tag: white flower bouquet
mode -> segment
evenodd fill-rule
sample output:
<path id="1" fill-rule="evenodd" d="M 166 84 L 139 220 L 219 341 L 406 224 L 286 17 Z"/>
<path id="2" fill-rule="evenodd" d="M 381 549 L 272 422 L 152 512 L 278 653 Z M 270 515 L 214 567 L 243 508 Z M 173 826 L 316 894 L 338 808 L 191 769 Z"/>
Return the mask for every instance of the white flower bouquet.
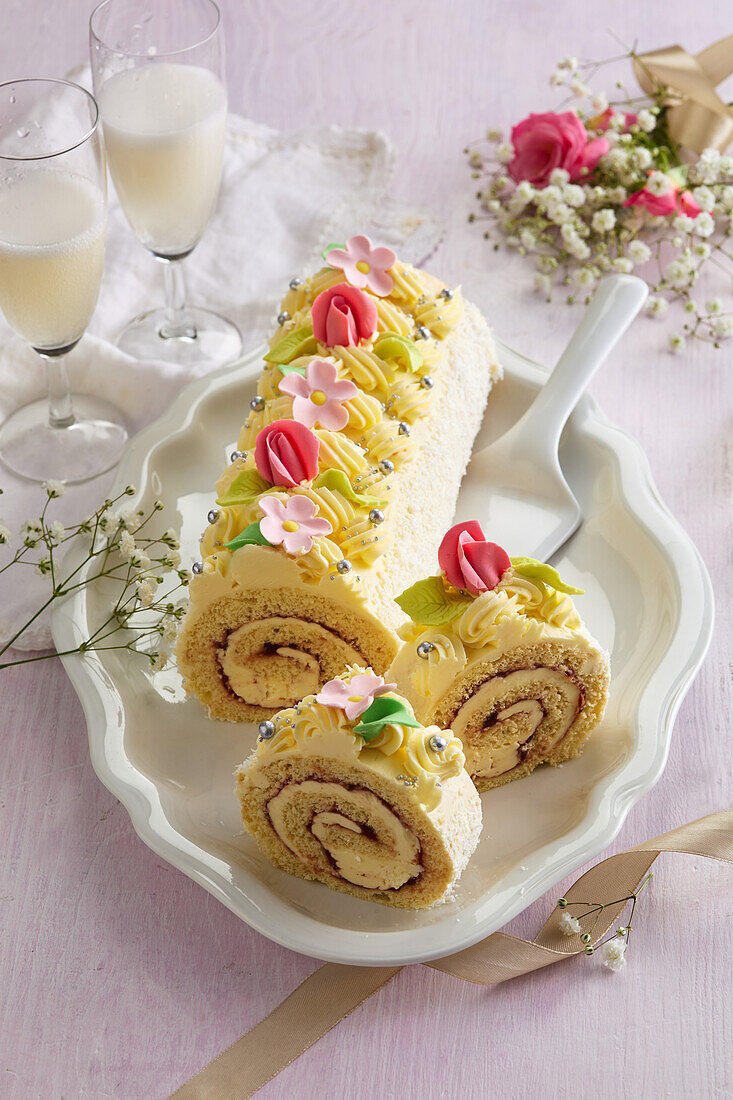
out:
<path id="1" fill-rule="evenodd" d="M 560 62 L 550 78 L 551 86 L 570 92 L 574 100 L 568 109 L 529 115 L 512 128 L 509 142 L 496 130 L 489 130 L 486 139 L 466 149 L 474 180 L 480 180 L 480 212 L 469 215 L 469 221 L 489 221 L 484 235 L 534 259 L 534 286 L 549 301 L 559 287 L 570 305 L 581 295 L 588 302 L 597 281 L 607 272 L 634 272 L 646 279 L 652 292 L 646 307 L 649 314 L 661 318 L 672 304 L 683 311 L 681 329 L 668 336 L 671 351 L 683 351 L 687 338 L 699 338 L 716 344 L 733 334 L 733 313 L 718 296 L 699 303 L 692 294 L 706 264 L 724 272 L 726 289 L 730 286 L 733 228 L 733 158 L 708 147 L 692 162 L 669 132 L 666 89 L 656 81 L 650 96 L 628 96 L 619 81 L 622 98 L 611 102 L 604 93 L 595 95 L 587 83 L 600 64 L 569 57 Z M 626 56 L 643 65 L 643 59 L 631 51 Z"/>

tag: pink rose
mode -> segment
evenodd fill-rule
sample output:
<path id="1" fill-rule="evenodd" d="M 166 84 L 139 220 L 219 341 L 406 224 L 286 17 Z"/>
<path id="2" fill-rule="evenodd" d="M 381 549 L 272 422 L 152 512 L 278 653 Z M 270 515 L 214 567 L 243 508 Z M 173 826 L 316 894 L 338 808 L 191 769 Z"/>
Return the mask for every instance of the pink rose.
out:
<path id="1" fill-rule="evenodd" d="M 496 544 L 487 541 L 478 521 L 469 521 L 452 526 L 446 534 L 441 543 L 438 554 L 439 565 L 449 583 L 460 589 L 465 589 L 474 596 L 496 588 L 504 574 L 511 568 L 511 561 L 505 550 Z"/>
<path id="2" fill-rule="evenodd" d="M 678 189 L 671 179 L 669 189 L 662 195 L 656 194 L 645 188 L 631 194 L 624 202 L 624 207 L 638 206 L 655 216 L 667 216 L 677 211 Z"/>
<path id="3" fill-rule="evenodd" d="M 328 289 L 317 296 L 312 306 L 313 333 L 318 341 L 330 347 L 337 346 L 352 346 L 357 344 L 363 339 L 370 339 L 376 331 L 378 316 L 374 301 L 366 294 L 358 288 L 342 283 Z"/>
<path id="4" fill-rule="evenodd" d="M 507 166 L 510 175 L 516 181 L 527 180 L 536 187 L 544 187 L 549 184 L 552 171 L 557 168 L 565 169 L 573 181 L 588 177 L 596 166 L 601 156 L 608 152 L 609 144 L 606 138 L 588 139 L 588 135 L 580 119 L 572 112 L 555 113 L 548 112 L 543 114 L 531 114 L 513 128 L 511 135 L 515 156 Z"/>
<path id="5" fill-rule="evenodd" d="M 292 488 L 306 481 L 312 480 L 318 473 L 319 440 L 315 434 L 301 423 L 291 420 L 276 420 L 261 430 L 255 439 L 255 460 L 258 472 L 271 484 Z"/>
<path id="6" fill-rule="evenodd" d="M 603 113 L 596 116 L 589 121 L 588 127 L 603 132 L 608 130 L 611 118 L 618 114 L 610 106 Z M 637 122 L 637 115 L 632 112 L 624 112 L 624 130 L 627 131 Z"/>
<path id="7" fill-rule="evenodd" d="M 684 190 L 679 196 L 679 208 L 681 213 L 693 219 L 702 213 L 702 209 L 693 198 L 692 193 L 688 190 Z"/>

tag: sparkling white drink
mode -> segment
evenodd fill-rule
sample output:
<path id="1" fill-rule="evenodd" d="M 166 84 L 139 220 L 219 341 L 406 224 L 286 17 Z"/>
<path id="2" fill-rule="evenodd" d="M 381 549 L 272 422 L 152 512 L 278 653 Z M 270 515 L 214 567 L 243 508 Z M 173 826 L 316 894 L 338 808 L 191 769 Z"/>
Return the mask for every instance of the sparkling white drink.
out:
<path id="1" fill-rule="evenodd" d="M 0 308 L 15 331 L 33 346 L 40 349 L 55 349 L 71 345 L 82 336 L 95 308 L 104 261 L 106 218 L 104 194 L 92 180 L 70 171 L 44 168 L 15 177 L 0 187 Z"/>
<path id="2" fill-rule="evenodd" d="M 117 73 L 104 82 L 98 94 L 109 166 L 122 207 L 137 237 L 150 250 L 162 256 L 184 255 L 196 244 L 211 217 L 219 189 L 226 123 L 226 92 L 220 80 L 210 70 L 193 65 L 154 62 Z"/>

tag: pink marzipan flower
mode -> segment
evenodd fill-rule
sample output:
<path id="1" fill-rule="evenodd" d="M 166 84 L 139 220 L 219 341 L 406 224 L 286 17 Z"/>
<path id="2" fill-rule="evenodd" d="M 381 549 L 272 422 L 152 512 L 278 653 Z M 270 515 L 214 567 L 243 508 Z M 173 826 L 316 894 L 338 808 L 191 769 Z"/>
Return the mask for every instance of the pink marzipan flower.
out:
<path id="1" fill-rule="evenodd" d="M 360 289 L 367 288 L 379 297 L 390 295 L 395 282 L 389 272 L 396 262 L 396 255 L 391 249 L 384 247 L 373 247 L 369 238 L 363 235 L 355 235 L 347 241 L 345 248 L 333 248 L 326 256 L 326 263 L 343 271 L 348 283 Z"/>
<path id="2" fill-rule="evenodd" d="M 331 533 L 332 525 L 328 520 L 315 516 L 316 504 L 306 496 L 291 496 L 284 502 L 275 497 L 264 497 L 260 499 L 259 505 L 265 517 L 260 522 L 261 534 L 273 545 L 282 545 L 287 554 L 296 554 L 307 553 L 312 547 L 314 537 Z"/>
<path id="3" fill-rule="evenodd" d="M 317 702 L 325 706 L 344 710 L 347 718 L 352 721 L 366 711 L 376 697 L 396 689 L 397 685 L 385 682 L 382 676 L 366 673 L 354 675 L 349 683 L 339 679 L 329 680 L 323 687 L 316 697 Z"/>
<path id="4" fill-rule="evenodd" d="M 314 335 L 317 341 L 330 347 L 341 346 L 356 346 L 363 340 L 371 339 L 377 329 L 378 315 L 374 299 L 361 290 L 346 283 L 340 283 L 321 292 L 314 301 L 311 308 L 311 315 Z"/>
<path id="5" fill-rule="evenodd" d="M 511 569 L 511 561 L 505 550 L 497 544 L 488 542 L 478 521 L 468 521 L 454 525 L 447 531 L 439 547 L 438 556 L 439 565 L 449 583 L 476 596 L 496 588 L 504 574 Z"/>
<path id="6" fill-rule="evenodd" d="M 536 187 L 543 188 L 549 184 L 552 171 L 557 168 L 565 169 L 569 174 L 571 181 L 587 180 L 601 157 L 610 150 L 607 138 L 596 138 L 589 141 L 587 131 L 576 114 L 569 111 L 560 113 L 548 112 L 541 114 L 531 114 L 512 129 L 511 138 L 515 154 L 513 160 L 506 166 L 510 176 L 517 182 L 527 180 Z"/>
<path id="7" fill-rule="evenodd" d="M 336 366 L 324 359 L 315 358 L 307 365 L 305 377 L 294 371 L 279 381 L 279 390 L 293 397 L 293 419 L 312 429 L 317 422 L 322 428 L 338 431 L 346 426 L 349 414 L 343 404 L 358 395 L 358 387 L 349 380 L 338 381 Z"/>

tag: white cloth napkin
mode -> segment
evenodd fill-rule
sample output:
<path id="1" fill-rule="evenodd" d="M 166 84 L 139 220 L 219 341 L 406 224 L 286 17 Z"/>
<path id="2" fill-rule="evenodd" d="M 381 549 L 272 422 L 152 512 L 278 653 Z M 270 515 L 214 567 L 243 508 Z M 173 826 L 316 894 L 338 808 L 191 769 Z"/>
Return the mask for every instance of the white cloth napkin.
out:
<path id="1" fill-rule="evenodd" d="M 235 321 L 241 330 L 245 351 L 258 343 L 274 324 L 276 306 L 290 278 L 318 266 L 322 247 L 360 231 L 372 231 L 382 242 L 401 247 L 401 254 L 417 263 L 438 245 L 440 230 L 429 216 L 404 210 L 384 199 L 394 162 L 389 139 L 382 133 L 344 130 L 332 127 L 286 136 L 266 126 L 231 115 L 229 122 L 221 189 L 217 210 L 199 246 L 185 264 L 189 302 L 212 307 Z M 99 302 L 89 332 L 67 359 L 72 389 L 110 399 L 125 413 L 134 432 L 159 415 L 197 371 L 154 361 L 138 362 L 121 353 L 112 342 L 127 320 L 163 301 L 160 266 L 136 240 L 110 187 L 107 257 Z M 13 334 L 0 316 L 0 421 L 21 405 L 45 394 L 43 361 Z M 0 641 L 8 639 L 37 608 L 48 582 L 25 568 L 20 586 L 17 566 L 0 575 Z M 0 464 L 0 518 L 11 528 L 16 546 L 21 521 L 37 516 L 46 497 L 40 487 L 15 478 Z M 54 505 L 53 517 L 72 523 L 96 508 L 108 490 L 114 473 L 69 489 Z M 25 633 L 17 648 L 36 649 L 51 645 L 47 614 Z M 7 548 L 0 548 L 0 565 L 7 557 Z"/>

